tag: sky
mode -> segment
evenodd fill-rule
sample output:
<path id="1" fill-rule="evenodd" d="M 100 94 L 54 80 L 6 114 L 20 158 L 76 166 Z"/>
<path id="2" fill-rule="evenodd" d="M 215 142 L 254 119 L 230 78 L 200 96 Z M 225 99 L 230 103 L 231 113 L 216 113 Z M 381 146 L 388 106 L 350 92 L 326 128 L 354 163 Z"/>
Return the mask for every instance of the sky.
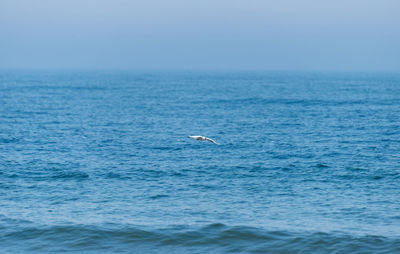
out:
<path id="1" fill-rule="evenodd" d="M 400 71 L 400 0 L 338 0 L 334 1 L 314 0 L 281 0 L 277 1 L 261 0 L 145 0 L 141 1 L 131 0 L 0 0 L 0 69 L 147 69 L 232 70 L 277 70 Z"/>

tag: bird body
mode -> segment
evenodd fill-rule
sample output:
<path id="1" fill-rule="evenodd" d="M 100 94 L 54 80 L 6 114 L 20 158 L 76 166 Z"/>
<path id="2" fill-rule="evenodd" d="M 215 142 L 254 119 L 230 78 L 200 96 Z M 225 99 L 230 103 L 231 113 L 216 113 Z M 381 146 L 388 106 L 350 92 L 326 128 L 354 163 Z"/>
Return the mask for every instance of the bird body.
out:
<path id="1" fill-rule="evenodd" d="M 188 136 L 191 138 L 201 141 L 207 141 L 211 142 L 215 144 L 216 144 L 218 143 L 213 140 L 209 138 L 202 136 Z"/>

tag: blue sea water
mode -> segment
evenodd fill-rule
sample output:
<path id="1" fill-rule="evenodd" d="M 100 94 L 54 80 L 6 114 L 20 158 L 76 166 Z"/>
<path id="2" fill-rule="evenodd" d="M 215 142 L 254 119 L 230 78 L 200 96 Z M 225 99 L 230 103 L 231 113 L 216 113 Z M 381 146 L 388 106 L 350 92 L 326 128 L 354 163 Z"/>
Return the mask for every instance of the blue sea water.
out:
<path id="1" fill-rule="evenodd" d="M 96 253 L 400 253 L 400 74 L 391 73 L 211 72 L 91 72 L 1 71 L 0 76 L 0 253 L 40 253 L 63 252 Z M 220 145 L 190 139 L 188 135 L 202 135 L 215 139 Z"/>

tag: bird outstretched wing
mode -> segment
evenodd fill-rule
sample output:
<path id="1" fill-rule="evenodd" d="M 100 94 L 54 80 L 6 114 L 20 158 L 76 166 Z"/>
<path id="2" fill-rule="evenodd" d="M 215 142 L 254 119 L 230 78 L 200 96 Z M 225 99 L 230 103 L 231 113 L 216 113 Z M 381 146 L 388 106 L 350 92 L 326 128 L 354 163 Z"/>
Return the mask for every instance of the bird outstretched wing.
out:
<path id="1" fill-rule="evenodd" d="M 215 144 L 219 144 L 218 143 L 211 139 L 206 137 L 205 140 L 209 141 Z"/>

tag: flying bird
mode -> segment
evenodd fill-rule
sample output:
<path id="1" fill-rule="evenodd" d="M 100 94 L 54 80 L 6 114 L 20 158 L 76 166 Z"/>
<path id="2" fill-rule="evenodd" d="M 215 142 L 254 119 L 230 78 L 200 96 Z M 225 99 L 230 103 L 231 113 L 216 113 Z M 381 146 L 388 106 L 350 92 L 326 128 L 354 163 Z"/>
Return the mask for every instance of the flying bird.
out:
<path id="1" fill-rule="evenodd" d="M 209 141 L 215 144 L 219 144 L 218 143 L 211 139 L 203 136 L 188 136 L 191 138 L 202 141 Z"/>

